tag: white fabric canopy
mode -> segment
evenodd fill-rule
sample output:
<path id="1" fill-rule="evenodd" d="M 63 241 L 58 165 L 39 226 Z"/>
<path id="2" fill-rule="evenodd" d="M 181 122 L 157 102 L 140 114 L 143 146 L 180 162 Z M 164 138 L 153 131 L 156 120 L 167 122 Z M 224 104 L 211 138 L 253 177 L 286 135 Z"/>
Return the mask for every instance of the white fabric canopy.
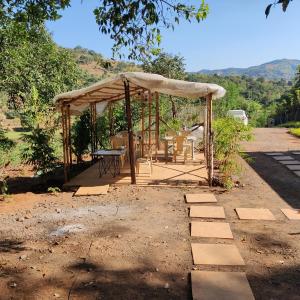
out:
<path id="1" fill-rule="evenodd" d="M 224 88 L 216 84 L 206 83 L 190 82 L 181 80 L 169 79 L 157 74 L 138 72 L 128 72 L 124 73 L 121 73 L 113 77 L 102 80 L 88 87 L 72 91 L 57 95 L 54 99 L 55 104 L 59 107 L 63 104 L 69 104 L 72 113 L 81 113 L 86 107 L 87 109 L 89 103 L 100 102 L 106 102 L 106 104 L 103 103 L 103 111 L 109 101 L 113 101 L 120 100 L 125 98 L 124 85 L 125 81 L 129 82 L 130 94 L 133 95 L 146 90 L 150 90 L 152 92 L 156 92 L 169 95 L 193 99 L 207 96 L 211 93 L 214 100 L 223 97 L 226 92 Z"/>

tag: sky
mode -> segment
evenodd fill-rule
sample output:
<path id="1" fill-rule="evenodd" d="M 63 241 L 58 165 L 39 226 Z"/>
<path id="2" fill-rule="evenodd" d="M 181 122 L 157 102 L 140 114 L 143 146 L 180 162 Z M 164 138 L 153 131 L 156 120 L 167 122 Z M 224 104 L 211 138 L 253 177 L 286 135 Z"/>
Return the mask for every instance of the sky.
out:
<path id="1" fill-rule="evenodd" d="M 166 52 L 173 54 L 179 54 L 185 58 L 186 70 L 191 71 L 197 71 L 203 69 L 217 69 L 231 67 L 247 67 L 283 58 L 300 59 L 300 0 L 292 1 L 287 12 L 283 13 L 279 6 L 273 9 L 267 20 L 264 14 L 265 7 L 274 0 L 207 0 L 211 11 L 205 21 L 198 23 L 183 22 L 176 26 L 174 31 L 170 30 L 162 30 L 163 39 L 160 46 Z M 97 4 L 97 0 L 72 0 L 71 6 L 62 12 L 62 18 L 54 22 L 47 22 L 47 26 L 57 44 L 64 47 L 72 48 L 79 45 L 100 53 L 109 59 L 112 55 L 111 47 L 113 43 L 108 37 L 100 33 L 93 14 L 93 10 Z M 198 5 L 200 0 L 185 1 Z"/>

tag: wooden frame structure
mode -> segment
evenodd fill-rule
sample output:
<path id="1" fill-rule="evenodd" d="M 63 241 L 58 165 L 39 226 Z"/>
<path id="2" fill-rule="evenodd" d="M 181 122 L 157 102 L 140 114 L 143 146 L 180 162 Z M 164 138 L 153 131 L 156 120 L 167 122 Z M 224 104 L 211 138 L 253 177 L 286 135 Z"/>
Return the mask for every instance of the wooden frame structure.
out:
<path id="1" fill-rule="evenodd" d="M 79 113 L 89 107 L 91 116 L 91 149 L 93 154 L 97 149 L 97 103 L 104 102 L 111 105 L 115 101 L 125 99 L 125 103 L 127 123 L 130 168 L 131 176 L 131 183 L 136 185 L 135 162 L 135 157 L 132 122 L 131 97 L 139 94 L 142 102 L 141 112 L 142 132 L 142 144 L 141 155 L 145 156 L 145 132 L 147 129 L 144 124 L 146 103 L 148 106 L 148 144 L 150 148 L 152 144 L 152 131 L 155 132 L 155 142 L 156 148 L 159 148 L 159 124 L 161 120 L 159 113 L 159 93 L 167 94 L 181 97 L 200 98 L 206 98 L 205 128 L 204 137 L 204 150 L 208 174 L 209 185 L 211 186 L 213 182 L 213 142 L 212 119 L 212 99 L 221 97 L 225 94 L 225 90 L 220 86 L 213 84 L 194 83 L 171 79 L 168 79 L 156 74 L 150 74 L 135 72 L 118 74 L 115 78 L 108 78 L 87 88 L 73 91 L 56 96 L 55 101 L 57 106 L 61 108 L 62 120 L 63 144 L 64 170 L 65 181 L 69 181 L 69 175 L 72 164 L 71 137 L 71 124 L 70 117 L 72 113 L 77 113 L 80 107 Z M 150 129 L 152 128 L 153 117 L 155 117 L 155 130 Z M 152 115 L 153 103 L 155 104 L 155 116 Z M 112 116 L 111 106 L 110 109 L 110 116 Z"/>

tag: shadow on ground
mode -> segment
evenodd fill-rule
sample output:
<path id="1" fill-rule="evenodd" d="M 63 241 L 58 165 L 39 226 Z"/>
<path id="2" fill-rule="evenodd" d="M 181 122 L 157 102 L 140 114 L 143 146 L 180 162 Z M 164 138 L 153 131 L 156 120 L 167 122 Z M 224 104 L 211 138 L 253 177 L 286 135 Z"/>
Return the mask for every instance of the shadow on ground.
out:
<path id="1" fill-rule="evenodd" d="M 274 159 L 270 156 L 268 156 L 262 152 L 249 152 L 247 153 L 252 159 L 248 163 L 261 178 L 288 204 L 294 208 L 300 208 L 300 177 L 297 176 L 290 170 L 285 166 Z M 291 152 L 280 152 L 284 155 L 291 156 L 296 160 L 298 159 L 300 162 L 300 156 L 293 156 Z"/>

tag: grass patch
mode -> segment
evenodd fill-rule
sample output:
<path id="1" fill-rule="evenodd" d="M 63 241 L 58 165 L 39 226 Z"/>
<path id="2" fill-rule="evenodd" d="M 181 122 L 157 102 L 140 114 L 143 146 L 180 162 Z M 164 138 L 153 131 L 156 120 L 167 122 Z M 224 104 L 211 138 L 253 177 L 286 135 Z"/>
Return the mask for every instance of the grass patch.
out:
<path id="1" fill-rule="evenodd" d="M 29 132 L 13 131 L 7 131 L 6 133 L 5 131 L 5 136 L 9 139 L 15 141 L 21 140 L 23 135 L 26 134 L 30 133 Z"/>
<path id="2" fill-rule="evenodd" d="M 300 121 L 292 121 L 282 124 L 281 124 L 277 127 L 290 128 L 300 128 Z"/>
<path id="3" fill-rule="evenodd" d="M 300 128 L 291 128 L 289 131 L 291 134 L 299 138 L 300 138 Z"/>

